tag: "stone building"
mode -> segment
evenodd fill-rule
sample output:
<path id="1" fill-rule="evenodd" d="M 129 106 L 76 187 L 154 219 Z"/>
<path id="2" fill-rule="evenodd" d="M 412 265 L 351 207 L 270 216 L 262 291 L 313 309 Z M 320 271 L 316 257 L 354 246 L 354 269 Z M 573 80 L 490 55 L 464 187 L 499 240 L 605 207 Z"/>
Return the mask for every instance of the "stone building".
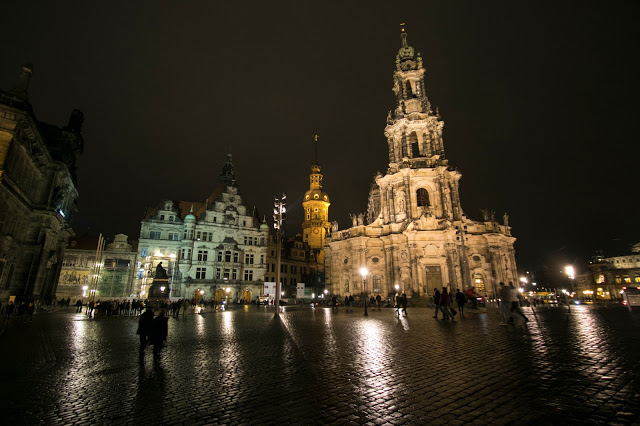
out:
<path id="1" fill-rule="evenodd" d="M 137 290 L 143 297 L 147 294 L 158 264 L 162 262 L 169 278 L 172 298 L 202 298 L 220 300 L 225 299 L 229 288 L 229 300 L 252 299 L 261 294 L 267 267 L 267 251 L 269 228 L 266 223 L 259 220 L 255 209 L 246 205 L 237 185 L 232 157 L 229 153 L 212 194 L 203 202 L 165 200 L 146 213 L 141 225 L 138 254 L 140 262 Z"/>
<path id="2" fill-rule="evenodd" d="M 385 134 L 388 145 L 388 168 L 385 175 L 378 174 L 371 185 L 366 213 L 352 215 L 352 224 L 348 229 L 340 230 L 335 222 L 325 248 L 327 261 L 327 287 L 338 295 L 359 294 L 364 291 L 364 282 L 360 272 L 361 267 L 367 267 L 367 293 L 387 297 L 399 290 L 405 291 L 409 297 L 431 295 L 434 288 L 446 287 L 464 289 L 474 285 L 480 294 L 495 293 L 499 281 L 518 283 L 513 244 L 515 240 L 508 224 L 508 215 L 504 215 L 502 224 L 497 223 L 492 212 L 485 212 L 483 220 L 477 221 L 467 217 L 463 211 L 458 189 L 461 173 L 451 167 L 446 159 L 443 140 L 443 122 L 438 112 L 433 112 L 425 90 L 423 60 L 407 42 L 407 35 L 403 30 L 401 37 L 402 44 L 396 58 L 396 69 L 393 75 L 393 91 L 397 101 L 395 110 L 388 114 Z"/>
<path id="3" fill-rule="evenodd" d="M 317 294 L 323 285 L 318 278 L 323 276 L 318 269 L 318 262 L 316 256 L 316 252 L 304 241 L 304 237 L 301 233 L 289 238 L 283 238 L 280 265 L 281 290 L 284 294 L 283 297 L 287 299 L 297 298 L 297 285 L 304 284 L 306 288 Z M 265 278 L 265 282 L 275 283 L 277 262 L 276 254 L 277 246 L 275 238 L 270 238 L 268 247 L 267 268 Z"/>
<path id="4" fill-rule="evenodd" d="M 121 299 L 133 297 L 135 293 L 135 277 L 137 269 L 137 242 L 129 244 L 127 235 L 118 234 L 111 243 L 107 244 L 96 259 L 98 248 L 98 238 L 71 238 L 68 246 L 65 251 L 56 294 L 58 299 L 70 297 L 74 303 L 78 298 L 111 299 Z"/>
<path id="5" fill-rule="evenodd" d="M 84 142 L 81 133 L 84 118 L 82 113 L 76 110 L 72 112 L 67 126 L 62 128 L 39 121 L 36 117 L 28 98 L 28 90 L 33 68 L 29 63 L 23 67 L 18 84 L 10 91 L 0 90 L 0 300 L 5 300 L 14 295 L 18 299 L 34 299 L 39 302 L 49 303 L 55 296 L 57 282 L 69 237 L 74 234 L 69 224 L 70 217 L 76 212 L 75 200 L 78 196 L 76 181 L 76 156 L 82 152 Z"/>
<path id="6" fill-rule="evenodd" d="M 324 250 L 326 236 L 330 233 L 330 229 L 331 225 L 328 219 L 328 215 L 330 203 L 329 196 L 322 188 L 322 180 L 321 167 L 318 162 L 317 149 L 318 137 L 316 134 L 315 139 L 315 163 L 311 166 L 310 183 L 310 188 L 304 195 L 302 204 L 304 213 L 304 220 L 302 224 L 302 232 L 303 240 L 313 252 L 312 259 L 316 260 L 316 269 L 320 271 L 324 270 L 325 255 Z"/>
<path id="7" fill-rule="evenodd" d="M 598 256 L 593 259 L 588 266 L 588 272 L 581 274 L 576 277 L 576 289 L 577 297 L 586 300 L 614 300 L 621 299 L 621 293 L 624 287 L 640 287 L 640 242 L 632 246 L 631 253 L 625 255 L 608 257 Z"/>

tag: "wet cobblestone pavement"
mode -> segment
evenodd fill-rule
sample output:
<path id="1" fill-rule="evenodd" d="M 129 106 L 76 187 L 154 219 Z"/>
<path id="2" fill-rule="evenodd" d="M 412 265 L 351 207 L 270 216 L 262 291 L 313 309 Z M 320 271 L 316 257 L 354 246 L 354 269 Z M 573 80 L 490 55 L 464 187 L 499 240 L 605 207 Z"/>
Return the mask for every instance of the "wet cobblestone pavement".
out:
<path id="1" fill-rule="evenodd" d="M 287 307 L 278 320 L 270 309 L 250 306 L 169 320 L 169 340 L 156 366 L 150 349 L 140 358 L 136 317 L 105 317 L 90 319 L 82 314 L 61 311 L 38 314 L 31 323 L 13 319 L 0 337 L 3 367 L 0 376 L 1 424 L 349 424 L 640 424 L 640 316 L 619 307 L 548 307 L 523 309 L 531 321 L 525 326 L 500 326 L 497 309 L 488 308 L 486 313 L 472 312 L 452 323 L 433 319 L 432 309 L 409 309 L 409 316 L 398 318 L 391 309 L 374 310 L 365 318 L 360 310 L 335 312 L 303 306 Z"/>

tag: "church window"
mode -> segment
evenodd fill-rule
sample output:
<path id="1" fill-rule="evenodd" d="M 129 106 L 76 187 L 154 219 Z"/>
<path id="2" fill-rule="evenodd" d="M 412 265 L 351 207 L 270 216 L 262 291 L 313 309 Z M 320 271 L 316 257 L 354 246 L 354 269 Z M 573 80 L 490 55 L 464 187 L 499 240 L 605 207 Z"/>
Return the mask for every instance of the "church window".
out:
<path id="1" fill-rule="evenodd" d="M 482 274 L 478 273 L 474 274 L 474 285 L 477 291 L 484 291 L 485 287 L 484 278 Z"/>
<path id="2" fill-rule="evenodd" d="M 481 256 L 475 255 L 471 258 L 476 262 L 480 262 L 481 258 L 479 257 Z"/>
<path id="3" fill-rule="evenodd" d="M 374 275 L 372 279 L 372 291 L 375 293 L 380 293 L 381 289 L 381 277 L 378 275 Z"/>
<path id="4" fill-rule="evenodd" d="M 416 191 L 417 205 L 419 207 L 424 207 L 429 206 L 429 196 L 427 190 L 423 188 L 421 188 Z"/>
<path id="5" fill-rule="evenodd" d="M 409 146 L 411 147 L 411 151 L 412 157 L 420 157 L 420 153 L 418 140 L 417 136 L 415 132 L 413 132 L 409 135 L 408 140 Z"/>
<path id="6" fill-rule="evenodd" d="M 408 79 L 406 82 L 406 90 L 407 98 L 414 98 L 416 97 L 412 90 L 411 83 Z"/>
<path id="7" fill-rule="evenodd" d="M 379 258 L 378 257 L 374 257 L 371 259 L 373 263 L 377 263 L 379 262 Z"/>

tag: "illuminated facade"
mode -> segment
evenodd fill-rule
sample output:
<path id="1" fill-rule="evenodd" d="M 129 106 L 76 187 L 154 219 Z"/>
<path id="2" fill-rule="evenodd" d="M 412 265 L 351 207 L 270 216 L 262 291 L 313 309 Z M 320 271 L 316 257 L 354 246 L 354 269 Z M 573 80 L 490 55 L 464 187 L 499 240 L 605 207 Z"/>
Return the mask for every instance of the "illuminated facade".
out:
<path id="1" fill-rule="evenodd" d="M 50 303 L 55 296 L 65 248 L 73 232 L 69 224 L 70 217 L 77 211 L 75 201 L 78 196 L 76 185 L 76 158 L 82 151 L 84 142 L 81 134 L 83 114 L 76 110 L 72 112 L 67 126 L 62 128 L 36 120 L 28 97 L 28 88 L 33 69 L 28 63 L 23 68 L 18 84 L 10 91 L 0 90 L 0 300 L 7 300 L 14 295 L 18 301 L 33 299 L 40 303 Z"/>
<path id="2" fill-rule="evenodd" d="M 406 292 L 409 297 L 432 295 L 434 288 L 466 289 L 474 285 L 480 294 L 494 293 L 499 282 L 517 282 L 514 242 L 506 213 L 501 224 L 497 223 L 492 212 L 484 212 L 483 221 L 475 221 L 466 216 L 462 209 L 458 186 L 461 174 L 450 167 L 445 156 L 443 137 L 444 124 L 438 112 L 434 113 L 426 94 L 424 80 L 425 70 L 421 58 L 407 42 L 407 36 L 403 29 L 401 36 L 402 45 L 396 58 L 396 69 L 393 76 L 393 89 L 397 102 L 395 110 L 389 112 L 385 132 L 388 145 L 388 168 L 385 175 L 377 174 L 370 189 L 367 212 L 353 215 L 351 227 L 341 231 L 335 225 L 326 246 L 327 285 L 335 295 L 358 294 L 363 291 L 364 281 L 359 271 L 363 266 L 368 269 L 367 292 L 386 298 L 398 289 Z"/>
<path id="3" fill-rule="evenodd" d="M 640 287 L 640 243 L 636 243 L 631 249 L 631 253 L 623 256 L 604 257 L 600 256 L 594 259 L 588 266 L 589 271 L 576 277 L 576 288 L 577 296 L 582 299 L 611 300 L 621 299 L 621 292 L 624 287 Z"/>
<path id="4" fill-rule="evenodd" d="M 171 285 L 171 297 L 201 298 L 221 300 L 228 296 L 230 300 L 252 299 L 261 294 L 267 265 L 267 250 L 269 227 L 256 216 L 255 210 L 245 205 L 236 182 L 232 158 L 229 153 L 213 192 L 204 202 L 178 201 L 166 200 L 147 212 L 141 223 L 138 255 L 139 261 L 136 288 L 145 298 L 159 262 L 166 269 Z"/>
<path id="5" fill-rule="evenodd" d="M 302 204 L 305 217 L 302 224 L 303 236 L 303 242 L 307 244 L 314 253 L 317 263 L 317 269 L 324 270 L 324 254 L 325 238 L 329 234 L 331 225 L 328 219 L 328 214 L 330 203 L 329 196 L 322 188 L 322 181 L 323 177 L 317 157 L 317 145 L 318 139 L 316 134 L 315 140 L 316 146 L 316 154 L 315 163 L 311 166 L 310 183 L 310 189 L 305 193 Z"/>
<path id="6" fill-rule="evenodd" d="M 78 298 L 111 299 L 137 298 L 134 287 L 134 283 L 137 261 L 137 247 L 135 243 L 129 244 L 127 236 L 123 234 L 117 234 L 112 243 L 107 244 L 105 248 L 101 253 L 95 268 L 96 254 L 99 239 L 71 238 L 63 259 L 56 295 L 58 299 L 69 297 L 74 303 Z"/>

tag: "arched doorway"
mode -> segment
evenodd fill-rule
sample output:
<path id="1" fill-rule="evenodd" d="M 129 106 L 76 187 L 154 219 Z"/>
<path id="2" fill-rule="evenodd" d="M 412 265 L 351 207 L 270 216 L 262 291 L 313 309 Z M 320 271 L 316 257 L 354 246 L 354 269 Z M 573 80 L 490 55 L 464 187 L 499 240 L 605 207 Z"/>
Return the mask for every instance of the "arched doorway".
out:
<path id="1" fill-rule="evenodd" d="M 214 296 L 214 300 L 219 303 L 223 301 L 226 297 L 226 293 L 225 290 L 221 289 L 219 289 L 215 291 Z"/>
<path id="2" fill-rule="evenodd" d="M 248 290 L 245 290 L 243 293 L 243 299 L 250 302 L 252 299 L 252 291 Z"/>
<path id="3" fill-rule="evenodd" d="M 204 297 L 204 291 L 205 290 L 198 288 L 194 291 L 193 295 L 193 299 L 194 299 L 198 301 L 202 300 Z"/>

